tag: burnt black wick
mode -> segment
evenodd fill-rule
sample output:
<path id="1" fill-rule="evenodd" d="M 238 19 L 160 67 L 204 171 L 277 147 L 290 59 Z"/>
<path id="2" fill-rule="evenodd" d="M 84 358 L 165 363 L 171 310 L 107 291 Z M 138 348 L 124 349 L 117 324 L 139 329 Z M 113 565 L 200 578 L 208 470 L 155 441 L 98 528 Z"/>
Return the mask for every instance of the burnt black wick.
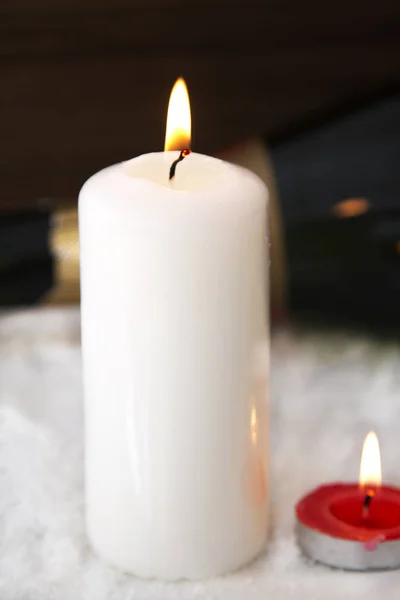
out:
<path id="1" fill-rule="evenodd" d="M 191 150 L 187 149 L 181 151 L 179 156 L 172 164 L 170 168 L 169 175 L 169 180 L 171 180 L 175 177 L 176 168 L 179 162 L 181 162 L 184 158 L 190 154 L 191 154 Z"/>
<path id="2" fill-rule="evenodd" d="M 374 497 L 375 493 L 372 490 L 367 492 L 364 498 L 363 505 L 363 517 L 368 516 L 370 508 L 371 503 Z"/>

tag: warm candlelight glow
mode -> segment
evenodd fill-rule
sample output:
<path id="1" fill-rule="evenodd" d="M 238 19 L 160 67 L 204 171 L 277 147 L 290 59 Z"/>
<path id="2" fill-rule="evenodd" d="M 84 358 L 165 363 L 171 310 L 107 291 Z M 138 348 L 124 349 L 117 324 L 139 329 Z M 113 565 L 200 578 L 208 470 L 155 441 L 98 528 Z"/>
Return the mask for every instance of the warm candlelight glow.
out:
<path id="1" fill-rule="evenodd" d="M 372 431 L 368 433 L 365 439 L 362 452 L 360 472 L 359 482 L 361 487 L 366 488 L 370 487 L 375 488 L 380 487 L 382 478 L 381 473 L 381 465 L 379 443 L 375 432 Z"/>
<path id="2" fill-rule="evenodd" d="M 251 410 L 251 418 L 250 422 L 251 436 L 252 444 L 255 445 L 257 444 L 258 431 L 257 420 L 257 414 L 255 406 L 253 406 Z"/>
<path id="3" fill-rule="evenodd" d="M 183 78 L 179 78 L 176 82 L 171 92 L 168 109 L 165 142 L 164 151 L 174 150 L 182 150 L 190 148 L 191 136 L 191 117 L 189 97 L 187 87 Z"/>
<path id="4" fill-rule="evenodd" d="M 336 217 L 343 218 L 349 218 L 359 216 L 367 212 L 369 208 L 369 203 L 367 199 L 363 198 L 349 198 L 334 204 L 333 211 Z"/>

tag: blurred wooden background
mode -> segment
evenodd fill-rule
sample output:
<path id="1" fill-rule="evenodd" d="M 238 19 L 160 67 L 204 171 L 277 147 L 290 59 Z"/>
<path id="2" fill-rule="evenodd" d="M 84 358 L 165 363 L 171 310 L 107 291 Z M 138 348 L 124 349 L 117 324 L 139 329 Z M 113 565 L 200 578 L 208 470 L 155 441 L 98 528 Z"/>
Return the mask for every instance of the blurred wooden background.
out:
<path id="1" fill-rule="evenodd" d="M 392 0 L 369 1 L 341 0 L 327 3 L 315 0 L 249 0 L 242 2 L 227 0 L 107 0 L 3 0 L 0 5 L 0 207 L 13 207 L 31 204 L 41 199 L 75 197 L 80 186 L 91 173 L 108 164 L 148 151 L 162 149 L 169 90 L 178 75 L 186 77 L 191 97 L 195 150 L 209 152 L 256 133 L 276 134 L 311 116 L 400 79 L 400 3 Z"/>

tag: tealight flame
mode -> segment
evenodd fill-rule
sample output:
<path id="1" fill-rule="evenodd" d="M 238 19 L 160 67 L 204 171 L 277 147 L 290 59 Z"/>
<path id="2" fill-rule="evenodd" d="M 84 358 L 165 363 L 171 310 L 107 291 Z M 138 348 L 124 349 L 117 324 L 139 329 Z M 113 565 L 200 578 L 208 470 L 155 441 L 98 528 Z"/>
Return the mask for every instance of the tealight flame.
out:
<path id="1" fill-rule="evenodd" d="M 359 481 L 360 487 L 365 488 L 368 494 L 368 488 L 376 489 L 380 487 L 382 479 L 381 470 L 380 448 L 377 436 L 372 430 L 366 437 L 363 446 L 361 461 Z"/>
<path id="2" fill-rule="evenodd" d="M 171 92 L 168 109 L 165 142 L 164 151 L 174 150 L 182 150 L 190 148 L 191 138 L 191 116 L 189 96 L 186 84 L 183 78 L 179 78 L 176 82 Z"/>

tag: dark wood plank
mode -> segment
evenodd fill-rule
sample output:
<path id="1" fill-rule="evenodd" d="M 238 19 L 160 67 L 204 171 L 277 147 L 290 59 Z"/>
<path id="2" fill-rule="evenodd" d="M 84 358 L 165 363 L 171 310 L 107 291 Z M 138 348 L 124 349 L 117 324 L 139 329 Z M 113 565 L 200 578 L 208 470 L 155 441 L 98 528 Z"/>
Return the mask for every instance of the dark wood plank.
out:
<path id="1" fill-rule="evenodd" d="M 314 1 L 277 0 L 266 3 L 249 1 L 239 7 L 226 0 L 204 1 L 195 5 L 186 0 L 86 1 L 15 0 L 1 4 L 0 9 L 0 206 L 29 203 L 41 198 L 74 196 L 87 176 L 102 166 L 145 152 L 162 148 L 169 91 L 176 77 L 182 74 L 187 80 L 192 100 L 194 148 L 200 151 L 211 151 L 257 132 L 275 133 L 311 115 L 391 82 L 400 80 L 400 4 L 383 0 L 378 4 L 351 0 L 330 5 Z"/>

